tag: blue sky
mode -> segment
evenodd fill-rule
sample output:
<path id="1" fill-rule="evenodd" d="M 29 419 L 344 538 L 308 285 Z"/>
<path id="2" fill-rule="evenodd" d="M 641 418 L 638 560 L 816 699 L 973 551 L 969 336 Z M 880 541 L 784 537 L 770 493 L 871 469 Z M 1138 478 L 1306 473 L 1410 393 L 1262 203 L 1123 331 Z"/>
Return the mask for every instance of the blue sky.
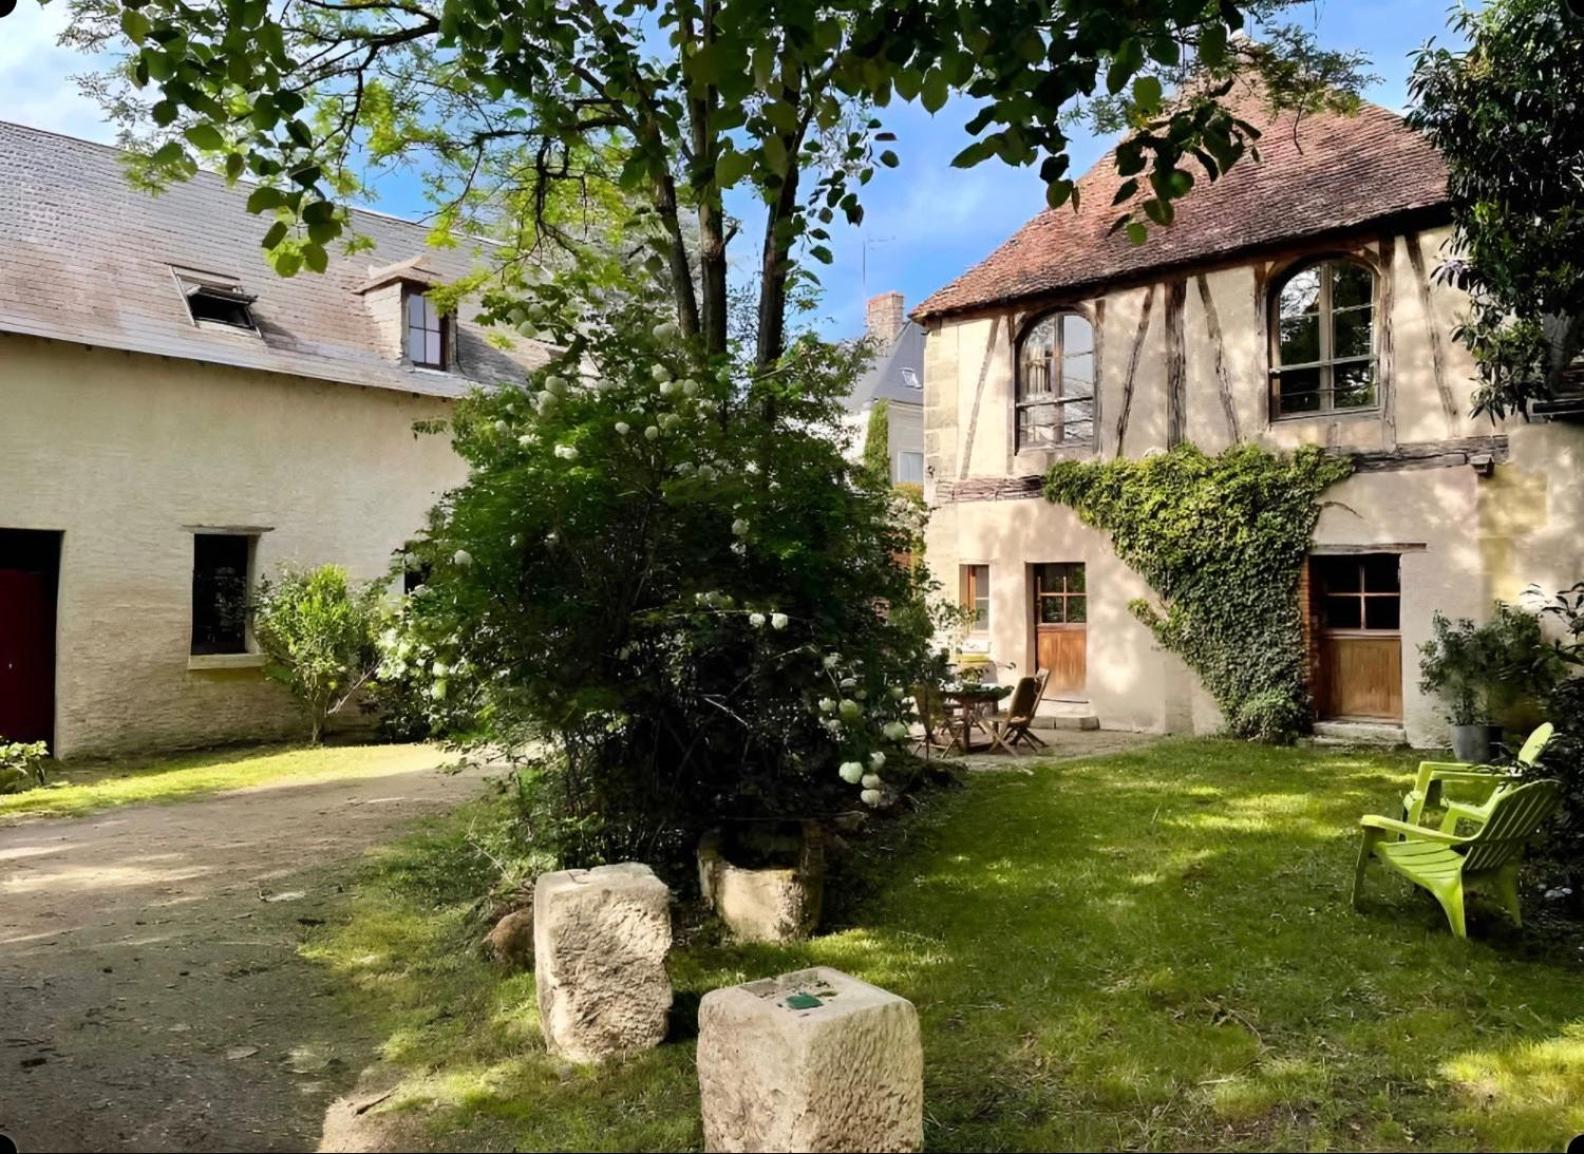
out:
<path id="1" fill-rule="evenodd" d="M 1043 189 L 1033 170 L 1014 170 L 993 161 L 967 171 L 950 168 L 950 160 L 968 140 L 961 128 L 973 109 L 954 101 L 932 117 L 916 106 L 893 107 L 880 113 L 897 137 L 900 168 L 880 171 L 865 193 L 866 219 L 861 229 L 842 228 L 835 233 L 836 263 L 820 273 L 825 290 L 820 327 L 831 336 L 853 335 L 861 329 L 866 297 L 893 289 L 903 292 L 910 307 L 989 253 L 1043 206 Z M 68 19 L 62 0 L 41 9 L 35 0 L 21 0 L 17 10 L 0 22 L 0 118 L 96 140 L 110 140 L 114 134 L 101 122 L 96 107 L 79 95 L 70 76 L 90 69 L 89 60 L 54 43 Z M 1446 7 L 1440 0 L 1321 0 L 1292 11 L 1291 19 L 1311 25 L 1326 45 L 1366 50 L 1381 81 L 1364 94 L 1377 103 L 1400 111 L 1404 106 L 1409 53 L 1433 36 L 1444 38 Z M 424 208 L 414 180 L 395 177 L 381 186 L 377 209 L 401 215 L 420 215 Z M 1086 137 L 1074 145 L 1074 169 L 1087 170 L 1109 142 Z M 738 243 L 746 259 L 757 240 L 759 225 L 750 218 Z"/>

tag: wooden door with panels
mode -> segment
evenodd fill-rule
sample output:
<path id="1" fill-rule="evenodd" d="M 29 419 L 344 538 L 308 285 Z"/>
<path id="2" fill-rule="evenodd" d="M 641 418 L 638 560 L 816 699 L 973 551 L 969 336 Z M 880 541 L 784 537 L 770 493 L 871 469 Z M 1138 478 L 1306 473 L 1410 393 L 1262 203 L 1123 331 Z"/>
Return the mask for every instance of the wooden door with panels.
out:
<path id="1" fill-rule="evenodd" d="M 1400 564 L 1395 552 L 1310 557 L 1310 586 L 1316 623 L 1317 666 L 1316 703 L 1320 718 L 1401 721 L 1403 701 Z"/>
<path id="2" fill-rule="evenodd" d="M 1087 679 L 1087 593 L 1084 563 L 1064 562 L 1032 565 L 1032 608 L 1035 636 L 1036 668 L 1051 671 L 1044 694 L 1049 698 L 1081 698 L 1085 696 Z"/>

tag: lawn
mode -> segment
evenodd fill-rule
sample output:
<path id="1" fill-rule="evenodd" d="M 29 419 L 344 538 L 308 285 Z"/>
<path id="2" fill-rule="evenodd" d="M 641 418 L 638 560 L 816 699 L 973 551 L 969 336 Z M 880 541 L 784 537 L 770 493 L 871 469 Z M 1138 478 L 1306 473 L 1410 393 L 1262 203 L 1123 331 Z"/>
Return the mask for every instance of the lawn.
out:
<path id="1" fill-rule="evenodd" d="M 442 764 L 446 756 L 430 745 L 388 745 L 274 746 L 199 752 L 152 758 L 73 762 L 52 769 L 48 785 L 18 794 L 0 796 L 0 822 L 15 816 L 74 816 L 119 805 L 174 802 L 235 789 L 416 771 Z"/>
<path id="2" fill-rule="evenodd" d="M 1173 739 L 1120 756 L 1042 766 L 1032 775 L 979 775 L 885 838 L 893 848 L 852 870 L 838 897 L 840 925 L 811 943 L 787 948 L 726 946 L 704 934 L 672 954 L 679 1023 L 675 1042 L 607 1070 L 573 1070 L 545 1056 L 537 1035 L 532 974 L 505 975 L 478 957 L 478 897 L 493 871 L 485 853 L 460 851 L 468 839 L 488 845 L 502 816 L 485 802 L 379 854 L 354 897 L 350 921 L 319 931 L 306 948 L 385 1037 L 384 1054 L 403 1080 L 377 1112 L 396 1111 L 409 1139 L 451 1149 L 618 1150 L 697 1148 L 700 1138 L 689 1018 L 708 989 L 816 963 L 832 965 L 910 997 L 921 1012 L 926 1062 L 926 1147 L 937 1150 L 1161 1149 L 1558 1150 L 1584 1127 L 1584 956 L 1577 942 L 1511 930 L 1483 906 L 1473 913 L 1469 943 L 1454 941 L 1433 902 L 1376 873 L 1365 914 L 1348 905 L 1360 812 L 1391 812 L 1412 762 L 1400 756 Z"/>

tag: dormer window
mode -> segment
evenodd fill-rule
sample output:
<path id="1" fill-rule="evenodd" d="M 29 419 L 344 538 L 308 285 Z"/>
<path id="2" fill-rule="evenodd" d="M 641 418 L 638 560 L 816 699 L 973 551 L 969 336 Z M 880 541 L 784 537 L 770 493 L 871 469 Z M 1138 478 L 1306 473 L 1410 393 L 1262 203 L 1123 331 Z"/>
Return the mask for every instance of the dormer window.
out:
<path id="1" fill-rule="evenodd" d="M 408 359 L 416 366 L 445 370 L 449 354 L 445 317 L 425 293 L 410 290 L 406 298 L 406 339 L 405 346 Z"/>
<path id="2" fill-rule="evenodd" d="M 257 332 L 257 326 L 251 312 L 251 307 L 257 298 L 243 291 L 238 281 L 216 275 L 177 269 L 175 274 L 186 301 L 191 320 L 196 324 L 207 322 Z"/>

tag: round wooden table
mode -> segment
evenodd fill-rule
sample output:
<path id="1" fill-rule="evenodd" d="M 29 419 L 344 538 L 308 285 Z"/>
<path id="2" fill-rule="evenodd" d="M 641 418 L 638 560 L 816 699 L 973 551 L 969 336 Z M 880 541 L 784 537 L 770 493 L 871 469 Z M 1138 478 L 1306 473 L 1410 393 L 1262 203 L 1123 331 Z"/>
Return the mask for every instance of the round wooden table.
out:
<path id="1" fill-rule="evenodd" d="M 965 754 L 992 748 L 989 731 L 980 720 L 980 711 L 984 706 L 997 704 L 1014 692 L 1011 686 L 980 685 L 965 683 L 960 685 L 943 687 L 941 695 L 945 708 L 945 721 L 953 746 Z M 973 744 L 973 732 L 977 728 L 988 740 L 978 745 Z"/>

